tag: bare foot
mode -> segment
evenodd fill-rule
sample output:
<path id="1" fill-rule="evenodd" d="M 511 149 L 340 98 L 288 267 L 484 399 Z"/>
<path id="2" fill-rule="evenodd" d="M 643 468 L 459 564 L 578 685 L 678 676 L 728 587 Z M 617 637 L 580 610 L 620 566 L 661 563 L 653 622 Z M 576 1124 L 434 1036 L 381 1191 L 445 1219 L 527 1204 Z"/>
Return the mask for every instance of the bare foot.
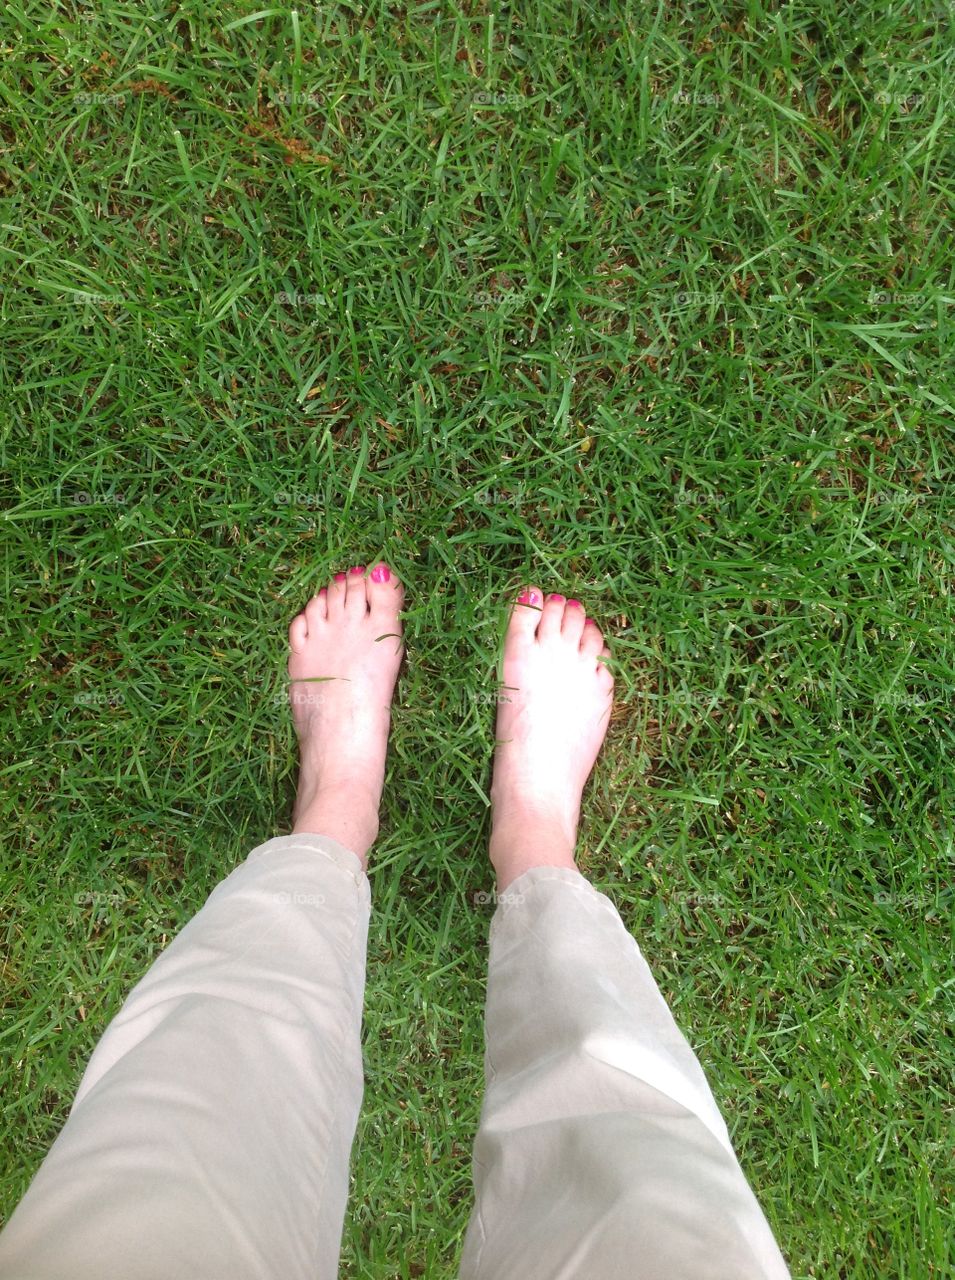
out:
<path id="1" fill-rule="evenodd" d="M 392 695 L 402 655 L 400 612 L 404 589 L 386 565 L 377 565 L 366 578 L 363 565 L 336 575 L 334 581 L 312 598 L 290 625 L 289 695 L 301 752 L 300 775 L 293 820 L 293 833 L 305 832 L 329 836 L 356 853 L 367 867 L 367 853 L 377 835 Z"/>
<path id="2" fill-rule="evenodd" d="M 606 733 L 612 707 L 613 677 L 601 659 L 609 656 L 602 634 L 578 602 L 553 593 L 545 601 L 539 589 L 529 588 L 519 597 L 505 636 L 502 686 L 499 697 L 492 789 L 492 828 L 489 853 L 496 872 L 499 891 L 531 866 L 548 865 L 575 867 L 574 852 L 582 792 Z"/>

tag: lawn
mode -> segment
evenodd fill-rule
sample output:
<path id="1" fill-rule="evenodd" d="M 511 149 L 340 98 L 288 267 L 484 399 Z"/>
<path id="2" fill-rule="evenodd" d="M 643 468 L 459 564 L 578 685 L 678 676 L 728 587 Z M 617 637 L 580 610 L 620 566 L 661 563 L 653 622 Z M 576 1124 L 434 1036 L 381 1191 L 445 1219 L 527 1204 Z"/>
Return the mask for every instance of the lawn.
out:
<path id="1" fill-rule="evenodd" d="M 450 4 L 64 3 L 8 5 L 2 25 L 2 415 L 5 704 L 0 1208 L 11 1211 L 62 1124 L 92 1046 L 145 968 L 254 844 L 288 830 L 296 760 L 283 680 L 286 622 L 329 572 L 384 556 L 407 582 L 407 652 L 395 708 L 382 832 L 373 860 L 365 1039 L 366 1087 L 341 1264 L 347 1279 L 453 1278 L 471 1202 L 470 1151 L 482 1096 L 482 1015 L 492 877 L 485 859 L 496 662 L 509 597 L 526 580 L 578 597 L 607 630 L 616 662 L 618 707 L 585 802 L 581 865 L 618 906 L 704 1067 L 746 1170 L 797 1280 L 942 1280 L 951 1225 L 953 732 L 953 21 L 949 4 Z"/>

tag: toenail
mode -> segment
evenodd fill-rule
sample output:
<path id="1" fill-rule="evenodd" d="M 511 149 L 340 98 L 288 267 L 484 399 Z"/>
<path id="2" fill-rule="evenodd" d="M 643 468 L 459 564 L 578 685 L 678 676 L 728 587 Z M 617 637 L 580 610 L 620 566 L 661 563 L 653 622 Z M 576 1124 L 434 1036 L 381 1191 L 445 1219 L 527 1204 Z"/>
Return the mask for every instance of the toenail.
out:
<path id="1" fill-rule="evenodd" d="M 525 588 L 517 598 L 517 602 L 526 605 L 537 605 L 541 604 L 541 598 L 540 593 L 535 590 Z"/>
<path id="2" fill-rule="evenodd" d="M 580 602 L 575 599 L 571 599 L 567 600 L 567 605 L 579 608 L 582 607 Z"/>
<path id="3" fill-rule="evenodd" d="M 564 596 L 558 593 L 552 593 L 549 597 L 550 601 L 558 603 L 562 603 L 566 600 Z"/>
<path id="4" fill-rule="evenodd" d="M 322 587 L 318 593 L 319 597 L 323 596 L 327 594 L 327 589 L 328 588 Z"/>
<path id="5" fill-rule="evenodd" d="M 342 582 L 346 580 L 346 575 L 343 573 L 338 573 L 334 575 L 334 582 Z"/>
<path id="6" fill-rule="evenodd" d="M 352 574 L 359 574 L 364 572 L 365 566 L 361 565 L 352 567 L 349 571 Z"/>
<path id="7" fill-rule="evenodd" d="M 389 581 L 391 576 L 390 570 L 386 564 L 379 564 L 372 570 L 371 577 L 373 582 L 380 583 Z"/>

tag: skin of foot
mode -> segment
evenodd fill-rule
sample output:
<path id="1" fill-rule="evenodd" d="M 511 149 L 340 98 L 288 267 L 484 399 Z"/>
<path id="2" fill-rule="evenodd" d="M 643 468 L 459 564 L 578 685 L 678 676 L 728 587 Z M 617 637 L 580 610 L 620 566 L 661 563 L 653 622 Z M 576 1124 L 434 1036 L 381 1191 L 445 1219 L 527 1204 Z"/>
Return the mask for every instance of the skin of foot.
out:
<path id="1" fill-rule="evenodd" d="M 605 736 L 612 711 L 613 677 L 602 659 L 610 657 L 602 633 L 578 602 L 530 586 L 520 595 L 510 618 L 504 642 L 502 684 L 498 694 L 496 742 L 491 793 L 492 809 L 490 856 L 500 893 L 523 872 L 535 866 L 576 867 L 574 852 L 583 789 Z"/>
<path id="2" fill-rule="evenodd" d="M 356 853 L 366 870 L 369 850 L 377 835 L 393 691 L 403 653 L 399 613 L 405 596 L 402 585 L 388 565 L 378 564 L 366 574 L 364 566 L 355 566 L 322 588 L 293 620 L 289 629 L 289 699 L 300 746 L 300 771 L 292 832 L 326 835 Z"/>

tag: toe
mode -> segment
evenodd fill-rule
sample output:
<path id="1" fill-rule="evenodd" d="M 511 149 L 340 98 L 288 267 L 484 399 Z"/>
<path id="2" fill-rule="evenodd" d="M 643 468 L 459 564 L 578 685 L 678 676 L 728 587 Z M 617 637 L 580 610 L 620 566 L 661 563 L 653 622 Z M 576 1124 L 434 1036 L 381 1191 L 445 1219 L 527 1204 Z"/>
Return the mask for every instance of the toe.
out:
<path id="1" fill-rule="evenodd" d="M 345 609 L 348 616 L 363 616 L 367 613 L 368 603 L 366 589 L 366 582 L 364 574 L 365 566 L 359 565 L 349 569 L 346 581 L 346 588 Z"/>
<path id="2" fill-rule="evenodd" d="M 308 601 L 305 611 L 308 627 L 308 631 L 310 635 L 318 630 L 320 626 L 326 619 L 326 602 L 327 592 L 313 597 Z"/>
<path id="3" fill-rule="evenodd" d="M 527 587 L 518 596 L 509 620 L 506 639 L 507 643 L 533 639 L 540 621 L 543 602 L 543 593 L 538 587 Z"/>
<path id="4" fill-rule="evenodd" d="M 585 611 L 579 601 L 570 598 L 566 604 L 561 625 L 561 635 L 576 647 L 579 643 L 584 629 L 586 618 Z"/>
<path id="5" fill-rule="evenodd" d="M 580 649 L 582 653 L 596 657 L 604 648 L 604 641 L 600 629 L 592 619 L 587 619 L 583 629 L 580 641 Z"/>
<path id="6" fill-rule="evenodd" d="M 308 636 L 308 625 L 305 612 L 297 615 L 292 621 L 289 628 L 289 644 L 293 652 L 300 652 L 304 649 Z"/>
<path id="7" fill-rule="evenodd" d="M 404 598 L 403 586 L 396 574 L 388 565 L 378 562 L 368 575 L 365 581 L 368 604 L 373 616 L 383 621 L 396 619 Z"/>
<path id="8" fill-rule="evenodd" d="M 538 639 L 545 640 L 554 638 L 560 635 L 565 608 L 565 597 L 558 593 L 552 593 L 545 598 L 538 631 Z"/>
<path id="9" fill-rule="evenodd" d="M 341 617 L 344 609 L 346 594 L 346 575 L 342 573 L 336 573 L 332 581 L 327 588 L 326 603 L 327 615 L 329 619 Z"/>

